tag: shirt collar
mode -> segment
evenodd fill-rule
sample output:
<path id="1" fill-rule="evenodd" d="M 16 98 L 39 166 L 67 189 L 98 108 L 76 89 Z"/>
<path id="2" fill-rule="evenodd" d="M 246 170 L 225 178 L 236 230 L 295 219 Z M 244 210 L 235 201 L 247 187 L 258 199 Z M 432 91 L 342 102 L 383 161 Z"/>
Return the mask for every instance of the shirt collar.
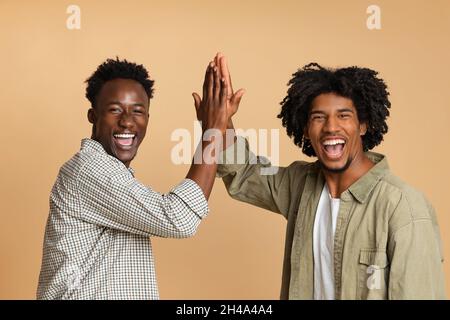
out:
<path id="1" fill-rule="evenodd" d="M 381 154 L 373 152 L 366 152 L 367 157 L 376 164 L 365 174 L 349 187 L 349 191 L 360 203 L 364 203 L 373 189 L 382 178 L 386 175 L 389 170 L 388 162 L 385 156 Z"/>
<path id="2" fill-rule="evenodd" d="M 99 152 L 103 154 L 107 154 L 103 147 L 98 141 L 88 138 L 83 138 L 81 142 L 81 150 L 89 150 Z"/>
<path id="3" fill-rule="evenodd" d="M 114 157 L 108 154 L 107 153 L 104 149 L 102 145 L 98 141 L 88 138 L 84 138 L 81 142 L 81 151 L 86 150 L 88 150 L 101 153 L 110 157 L 115 161 L 116 161 L 122 165 L 134 176 L 135 171 L 132 167 L 126 168 L 126 167 L 121 161 Z"/>
<path id="4" fill-rule="evenodd" d="M 372 168 L 349 187 L 348 190 L 358 202 L 363 203 L 366 201 L 370 193 L 379 181 L 386 175 L 389 170 L 387 159 L 385 156 L 379 153 L 371 152 L 365 152 L 366 156 L 376 164 Z M 320 164 L 317 160 L 312 167 L 309 168 L 309 172 L 311 173 L 318 174 L 324 181 L 324 178 L 320 168 Z M 345 191 L 343 194 L 347 193 Z"/>

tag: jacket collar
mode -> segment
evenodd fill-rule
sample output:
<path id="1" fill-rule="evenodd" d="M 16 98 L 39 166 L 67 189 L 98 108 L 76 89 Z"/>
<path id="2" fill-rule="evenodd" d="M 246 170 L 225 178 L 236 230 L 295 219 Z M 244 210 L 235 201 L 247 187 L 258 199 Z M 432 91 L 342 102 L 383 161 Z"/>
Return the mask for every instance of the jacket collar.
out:
<path id="1" fill-rule="evenodd" d="M 366 152 L 366 154 L 375 164 L 368 172 L 361 177 L 348 188 L 350 192 L 360 203 L 364 203 L 373 189 L 382 178 L 388 173 L 389 169 L 388 163 L 386 157 L 381 154 L 373 152 Z"/>
<path id="2" fill-rule="evenodd" d="M 364 203 L 373 189 L 377 184 L 389 171 L 389 167 L 386 156 L 379 153 L 371 152 L 365 152 L 366 156 L 376 164 L 366 173 L 351 185 L 348 190 L 357 201 L 361 203 Z M 321 171 L 319 162 L 317 161 L 310 168 L 310 173 L 314 172 L 319 176 L 321 180 L 325 180 Z"/>

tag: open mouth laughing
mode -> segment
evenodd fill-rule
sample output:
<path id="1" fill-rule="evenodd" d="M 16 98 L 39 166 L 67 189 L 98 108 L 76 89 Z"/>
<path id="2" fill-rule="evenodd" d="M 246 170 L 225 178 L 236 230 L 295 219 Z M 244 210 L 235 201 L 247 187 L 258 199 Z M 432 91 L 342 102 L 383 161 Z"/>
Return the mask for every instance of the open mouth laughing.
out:
<path id="1" fill-rule="evenodd" d="M 342 138 L 327 138 L 321 142 L 322 148 L 327 158 L 335 160 L 341 158 L 342 155 L 346 144 L 346 141 Z"/>
<path id="2" fill-rule="evenodd" d="M 136 138 L 136 134 L 132 133 L 115 133 L 117 134 L 113 134 L 115 145 L 120 149 L 126 150 L 130 150 L 133 146 Z"/>

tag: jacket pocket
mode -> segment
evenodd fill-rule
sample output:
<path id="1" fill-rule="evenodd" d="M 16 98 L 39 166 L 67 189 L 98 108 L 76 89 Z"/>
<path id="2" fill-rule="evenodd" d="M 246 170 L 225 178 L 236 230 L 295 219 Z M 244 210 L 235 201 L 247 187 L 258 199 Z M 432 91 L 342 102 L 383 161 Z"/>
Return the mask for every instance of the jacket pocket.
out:
<path id="1" fill-rule="evenodd" d="M 388 295 L 389 269 L 389 262 L 385 250 L 381 249 L 360 249 L 359 261 L 357 298 L 365 300 L 377 300 L 388 299 Z"/>

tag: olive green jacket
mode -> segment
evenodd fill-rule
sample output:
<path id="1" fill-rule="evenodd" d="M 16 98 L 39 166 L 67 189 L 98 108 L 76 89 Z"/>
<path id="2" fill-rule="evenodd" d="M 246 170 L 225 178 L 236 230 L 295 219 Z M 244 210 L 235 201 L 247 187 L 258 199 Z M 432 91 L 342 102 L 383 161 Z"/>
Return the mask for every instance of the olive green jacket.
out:
<path id="1" fill-rule="evenodd" d="M 436 215 L 431 205 L 422 194 L 406 184 L 390 172 L 386 158 L 380 154 L 368 152 L 367 156 L 375 163 L 374 167 L 342 193 L 334 241 L 334 260 L 335 294 L 336 299 L 445 299 L 445 288 L 442 247 Z M 283 215 L 287 221 L 281 293 L 281 299 L 313 299 L 314 280 L 313 237 L 313 228 L 316 210 L 325 181 L 317 162 L 312 163 L 297 161 L 286 167 L 272 167 L 267 159 L 253 155 L 249 150 L 248 143 L 239 136 L 237 142 L 222 154 L 224 164 L 219 165 L 217 176 L 222 178 L 231 197 Z M 241 158 L 239 164 L 228 164 L 235 162 L 234 154 L 238 154 Z M 246 154 L 236 152 L 235 148 L 241 146 Z M 274 174 L 268 175 L 268 170 L 273 170 Z"/>

